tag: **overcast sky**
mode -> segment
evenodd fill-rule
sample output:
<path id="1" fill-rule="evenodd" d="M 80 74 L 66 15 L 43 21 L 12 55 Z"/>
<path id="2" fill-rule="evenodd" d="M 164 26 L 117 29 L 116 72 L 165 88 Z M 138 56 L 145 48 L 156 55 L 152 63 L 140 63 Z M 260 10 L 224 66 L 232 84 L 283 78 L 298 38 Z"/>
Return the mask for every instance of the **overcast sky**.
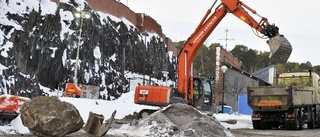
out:
<path id="1" fill-rule="evenodd" d="M 320 24 L 320 15 L 316 15 L 320 12 L 320 1 L 316 0 L 307 0 L 303 1 L 295 0 L 241 0 L 246 4 L 255 10 L 262 16 L 268 18 L 269 23 L 274 24 L 280 28 L 280 34 L 283 34 L 290 42 L 293 48 L 289 61 L 303 63 L 310 61 L 313 66 L 320 65 L 320 49 L 318 48 L 320 45 L 320 29 L 318 25 Z M 122 3 L 126 5 L 132 10 L 137 13 L 144 13 L 150 16 L 158 22 L 162 27 L 163 33 L 174 41 L 186 40 L 193 32 L 207 11 L 213 4 L 214 0 L 121 0 Z M 237 44 L 242 44 L 250 48 L 261 51 L 270 51 L 265 39 L 261 39 L 255 36 L 250 27 L 232 14 L 227 14 L 227 15 L 216 28 L 204 44 L 208 45 L 211 43 L 219 43 L 225 46 L 226 44 L 226 30 L 228 30 L 228 39 L 235 39 L 227 41 L 227 49 L 230 50 Z M 251 15 L 258 21 L 261 19 L 255 15 Z M 218 1 L 215 7 L 220 3 L 220 0 Z"/>

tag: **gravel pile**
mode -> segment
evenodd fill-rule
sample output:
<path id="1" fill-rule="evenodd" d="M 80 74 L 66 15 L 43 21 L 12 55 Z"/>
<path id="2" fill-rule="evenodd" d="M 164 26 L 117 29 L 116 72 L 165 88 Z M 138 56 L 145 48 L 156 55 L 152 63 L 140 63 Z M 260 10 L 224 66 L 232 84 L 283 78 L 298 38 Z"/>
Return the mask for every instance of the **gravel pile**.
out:
<path id="1" fill-rule="evenodd" d="M 164 109 L 160 110 L 145 118 L 139 121 L 135 126 L 143 128 L 148 127 L 151 133 L 145 136 L 169 136 L 182 137 L 180 136 L 189 137 L 205 137 L 203 136 L 212 137 L 227 137 L 233 135 L 226 129 L 217 121 L 215 117 L 204 114 L 201 113 L 190 105 L 182 104 L 173 104 Z"/>

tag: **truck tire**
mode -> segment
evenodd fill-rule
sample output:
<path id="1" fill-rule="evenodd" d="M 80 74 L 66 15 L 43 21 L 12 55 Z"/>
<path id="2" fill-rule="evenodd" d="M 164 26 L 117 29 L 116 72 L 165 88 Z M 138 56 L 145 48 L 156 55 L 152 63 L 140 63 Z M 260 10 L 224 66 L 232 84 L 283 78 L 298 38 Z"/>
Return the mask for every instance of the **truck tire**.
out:
<path id="1" fill-rule="evenodd" d="M 311 114 L 310 118 L 311 117 L 310 121 L 308 121 L 307 128 L 310 129 L 315 129 L 315 115 L 312 111 Z"/>
<path id="2" fill-rule="evenodd" d="M 302 123 L 301 119 L 301 115 L 299 114 L 299 110 L 295 109 L 294 112 L 294 113 L 296 117 L 295 116 L 295 121 L 292 123 L 290 123 L 290 127 L 291 125 L 290 129 L 292 130 L 296 130 L 300 129 L 301 126 L 302 128 L 301 121 Z"/>
<path id="3" fill-rule="evenodd" d="M 305 117 L 304 113 L 300 108 L 299 113 L 299 122 L 300 120 L 299 124 L 300 122 L 299 126 L 299 130 L 302 130 L 304 127 L 305 121 Z"/>
<path id="4" fill-rule="evenodd" d="M 317 110 L 316 117 L 316 127 L 319 128 L 320 128 L 320 112 L 318 111 Z"/>

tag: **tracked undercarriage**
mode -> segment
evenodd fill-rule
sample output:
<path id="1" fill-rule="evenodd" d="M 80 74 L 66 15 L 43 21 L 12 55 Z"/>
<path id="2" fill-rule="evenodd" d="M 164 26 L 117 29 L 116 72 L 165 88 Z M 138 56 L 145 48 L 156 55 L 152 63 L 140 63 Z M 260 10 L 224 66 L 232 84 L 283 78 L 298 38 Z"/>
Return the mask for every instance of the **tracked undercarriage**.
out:
<path id="1" fill-rule="evenodd" d="M 19 115 L 19 107 L 25 102 L 29 100 L 29 98 L 22 97 L 15 95 L 1 95 L 0 98 L 0 126 L 6 125 L 8 124 Z"/>

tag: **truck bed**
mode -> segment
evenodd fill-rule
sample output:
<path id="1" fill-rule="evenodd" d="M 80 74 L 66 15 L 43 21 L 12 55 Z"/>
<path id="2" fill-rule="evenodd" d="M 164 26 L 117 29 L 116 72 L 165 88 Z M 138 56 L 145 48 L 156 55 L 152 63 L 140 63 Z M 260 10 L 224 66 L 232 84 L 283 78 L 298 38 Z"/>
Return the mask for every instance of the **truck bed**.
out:
<path id="1" fill-rule="evenodd" d="M 253 110 L 254 111 L 286 111 L 290 108 L 299 107 L 306 105 L 310 105 L 318 103 L 318 99 L 315 97 L 317 93 L 312 94 L 315 90 L 314 87 L 310 87 L 288 86 L 263 86 L 261 87 L 248 87 L 248 104 Z"/>

